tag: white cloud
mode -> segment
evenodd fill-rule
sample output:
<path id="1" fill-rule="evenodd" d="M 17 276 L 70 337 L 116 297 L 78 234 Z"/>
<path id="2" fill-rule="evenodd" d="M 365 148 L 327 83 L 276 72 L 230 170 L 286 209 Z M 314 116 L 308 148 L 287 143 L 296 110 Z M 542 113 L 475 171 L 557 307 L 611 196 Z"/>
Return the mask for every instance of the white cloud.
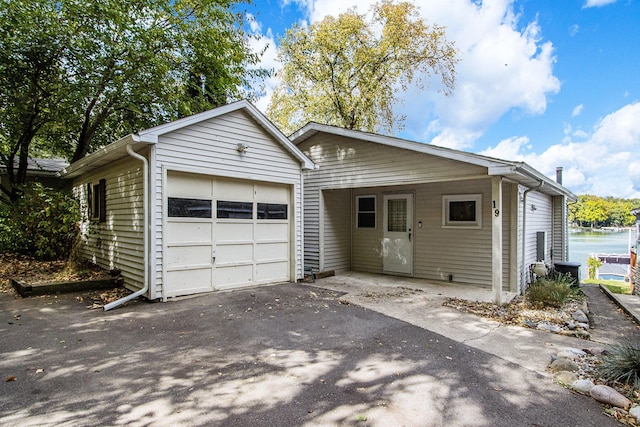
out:
<path id="1" fill-rule="evenodd" d="M 610 4 L 614 3 L 618 0 L 586 0 L 585 5 L 584 3 L 583 8 L 601 7 Z"/>
<path id="2" fill-rule="evenodd" d="M 579 116 L 582 112 L 584 108 L 584 106 L 583 104 L 579 104 L 573 109 L 572 113 L 572 117 L 574 117 Z"/>
<path id="3" fill-rule="evenodd" d="M 554 177 L 556 166 L 564 166 L 564 185 L 577 194 L 594 194 L 602 196 L 633 197 L 640 197 L 640 157 L 637 153 L 640 143 L 640 109 L 640 101 L 627 105 L 599 120 L 590 134 L 580 131 L 574 132 L 568 127 L 569 134 L 561 144 L 552 145 L 545 151 L 539 154 L 533 153 L 526 137 L 515 137 L 500 142 L 497 146 L 484 150 L 481 154 L 517 161 L 524 161 L 548 176 Z"/>

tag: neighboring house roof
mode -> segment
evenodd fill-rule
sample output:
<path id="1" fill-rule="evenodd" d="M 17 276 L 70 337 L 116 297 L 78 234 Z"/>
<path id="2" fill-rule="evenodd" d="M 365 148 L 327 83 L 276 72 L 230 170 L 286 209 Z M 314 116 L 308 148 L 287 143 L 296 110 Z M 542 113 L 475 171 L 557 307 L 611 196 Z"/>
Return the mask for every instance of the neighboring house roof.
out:
<path id="1" fill-rule="evenodd" d="M 311 122 L 292 134 L 289 138 L 297 145 L 319 133 L 326 133 L 408 150 L 429 155 L 463 162 L 487 168 L 488 176 L 503 176 L 507 178 L 530 188 L 536 187 L 543 183 L 540 192 L 551 195 L 563 195 L 573 201 L 577 201 L 577 196 L 560 184 L 546 176 L 524 162 L 514 162 L 437 146 L 430 144 L 411 141 L 394 137 L 343 128 Z"/>
<path id="2" fill-rule="evenodd" d="M 76 177 L 84 173 L 106 165 L 116 160 L 127 156 L 126 146 L 131 145 L 136 152 L 144 146 L 156 144 L 160 136 L 200 122 L 242 109 L 247 113 L 266 131 L 300 162 L 305 169 L 313 169 L 314 165 L 294 144 L 253 105 L 245 99 L 197 114 L 128 135 L 104 147 L 73 163 L 60 174 L 66 178 Z"/>
<path id="3" fill-rule="evenodd" d="M 47 159 L 29 158 L 27 161 L 27 174 L 31 176 L 51 177 L 55 177 L 57 173 L 65 168 L 69 165 L 69 162 L 64 159 L 59 158 Z M 6 168 L 3 163 L 0 167 L 0 172 L 6 172 Z M 14 159 L 14 167 L 18 168 L 18 159 Z"/>

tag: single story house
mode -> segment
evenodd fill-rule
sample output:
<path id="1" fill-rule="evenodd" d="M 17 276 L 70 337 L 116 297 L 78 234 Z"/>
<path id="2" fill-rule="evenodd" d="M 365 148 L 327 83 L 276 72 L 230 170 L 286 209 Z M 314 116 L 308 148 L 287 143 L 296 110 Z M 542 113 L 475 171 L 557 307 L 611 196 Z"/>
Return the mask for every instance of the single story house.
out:
<path id="1" fill-rule="evenodd" d="M 26 172 L 27 182 L 40 182 L 46 187 L 54 188 L 62 190 L 70 190 L 68 182 L 60 179 L 57 173 L 70 164 L 65 159 L 55 158 L 48 159 L 32 158 L 27 159 L 27 170 Z M 8 189 L 10 180 L 7 168 L 5 164 L 0 163 L 0 184 Z M 14 168 L 17 169 L 18 165 L 18 159 L 14 159 Z"/>
<path id="2" fill-rule="evenodd" d="M 127 287 L 137 291 L 127 299 L 142 295 L 152 300 L 209 291 L 295 280 L 303 278 L 303 170 L 315 168 L 311 161 L 249 102 L 241 101 L 132 134 L 112 143 L 72 164 L 62 172 L 62 177 L 73 180 L 73 191 L 80 201 L 85 215 L 81 225 L 80 253 L 102 267 L 121 270 Z"/>
<path id="3" fill-rule="evenodd" d="M 320 272 L 350 270 L 490 287 L 495 301 L 499 303 L 502 291 L 522 292 L 530 279 L 530 269 L 533 263 L 568 261 L 568 236 L 567 201 L 577 201 L 577 197 L 559 183 L 548 178 L 525 163 L 508 161 L 396 138 L 313 123 L 309 123 L 289 137 L 318 167 L 304 172 L 304 236 L 305 268 Z"/>

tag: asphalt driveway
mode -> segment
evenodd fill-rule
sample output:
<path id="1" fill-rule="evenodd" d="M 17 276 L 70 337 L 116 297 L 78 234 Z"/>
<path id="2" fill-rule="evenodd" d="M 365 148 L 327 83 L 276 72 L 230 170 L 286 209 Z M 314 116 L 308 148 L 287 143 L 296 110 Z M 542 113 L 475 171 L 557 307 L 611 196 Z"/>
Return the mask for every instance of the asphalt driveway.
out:
<path id="1" fill-rule="evenodd" d="M 346 425 L 495 426 L 614 426 L 617 422 L 603 414 L 602 407 L 593 400 L 562 388 L 535 372 L 443 336 L 341 300 L 339 293 L 307 285 L 290 284 L 224 293 L 209 294 L 163 303 L 136 302 L 109 312 L 87 309 L 87 301 L 77 294 L 0 301 L 0 426 L 58 425 L 120 425 L 143 426 L 170 425 Z"/>

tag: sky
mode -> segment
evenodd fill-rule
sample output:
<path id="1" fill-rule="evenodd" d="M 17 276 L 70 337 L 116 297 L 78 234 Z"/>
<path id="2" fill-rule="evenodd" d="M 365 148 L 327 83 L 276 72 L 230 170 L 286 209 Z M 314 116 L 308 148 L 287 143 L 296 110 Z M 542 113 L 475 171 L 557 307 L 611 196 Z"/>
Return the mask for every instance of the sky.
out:
<path id="1" fill-rule="evenodd" d="M 394 136 L 514 161 L 523 161 L 555 180 L 556 167 L 563 166 L 563 185 L 574 193 L 640 199 L 640 0 L 414 0 L 427 23 L 446 27 L 446 37 L 455 43 L 461 57 L 457 67 L 456 87 L 452 96 L 446 97 L 437 91 L 437 79 L 423 91 L 414 87 L 398 95 L 400 102 L 396 107 L 397 114 L 406 116 L 404 128 Z M 306 25 L 322 20 L 327 15 L 336 16 L 354 7 L 360 13 L 367 13 L 373 0 L 255 0 L 247 9 L 254 19 L 251 30 L 258 38 L 254 43 L 255 49 L 266 48 L 262 61 L 262 67 L 278 71 L 277 50 L 279 40 L 293 24 Z M 255 103 L 264 113 L 277 80 L 274 76 L 267 81 L 265 95 Z"/>

